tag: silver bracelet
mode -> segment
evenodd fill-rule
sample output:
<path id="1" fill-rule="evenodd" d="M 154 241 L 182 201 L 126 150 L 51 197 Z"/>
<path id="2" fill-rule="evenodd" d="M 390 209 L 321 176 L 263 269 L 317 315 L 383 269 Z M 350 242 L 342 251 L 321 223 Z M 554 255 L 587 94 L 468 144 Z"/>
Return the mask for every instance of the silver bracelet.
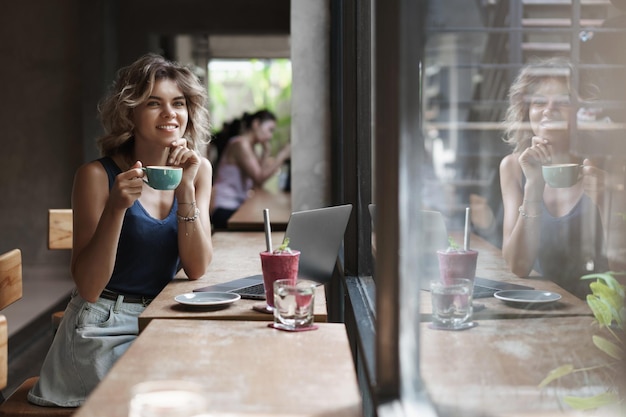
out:
<path id="1" fill-rule="evenodd" d="M 533 215 L 529 215 L 524 209 L 523 205 L 518 208 L 521 217 L 526 218 L 536 218 L 541 217 L 541 214 Z"/>
<path id="2" fill-rule="evenodd" d="M 193 216 L 191 217 L 181 216 L 181 215 L 177 213 L 177 218 L 179 222 L 194 222 L 198 219 L 200 212 L 198 208 L 196 208 Z"/>

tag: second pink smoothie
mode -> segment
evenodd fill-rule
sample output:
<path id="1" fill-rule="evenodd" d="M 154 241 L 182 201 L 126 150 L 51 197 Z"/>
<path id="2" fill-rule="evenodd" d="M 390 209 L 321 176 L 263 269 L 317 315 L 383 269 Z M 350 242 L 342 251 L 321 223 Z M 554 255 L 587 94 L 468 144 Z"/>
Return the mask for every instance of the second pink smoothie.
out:
<path id="1" fill-rule="evenodd" d="M 295 285 L 298 275 L 299 257 L 300 251 L 294 250 L 290 252 L 287 251 L 270 253 L 266 251 L 260 253 L 262 268 L 265 291 L 267 305 L 274 308 L 274 302 L 273 283 L 278 279 L 291 279 Z"/>
<path id="2" fill-rule="evenodd" d="M 478 252 L 474 250 L 460 250 L 456 251 L 437 251 L 439 261 L 440 275 L 440 279 L 444 282 L 448 283 L 452 278 L 464 278 L 469 279 L 473 282 L 475 276 Z"/>

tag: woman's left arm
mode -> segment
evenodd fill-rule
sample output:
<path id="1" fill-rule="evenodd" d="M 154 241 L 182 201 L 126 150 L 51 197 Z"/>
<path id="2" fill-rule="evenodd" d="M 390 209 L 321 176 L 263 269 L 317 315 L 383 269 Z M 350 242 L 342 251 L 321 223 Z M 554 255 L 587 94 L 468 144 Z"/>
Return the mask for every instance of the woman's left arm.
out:
<path id="1" fill-rule="evenodd" d="M 609 264 L 609 268 L 613 271 L 622 271 L 626 270 L 626 219 L 623 215 L 626 206 L 625 201 L 624 191 L 614 190 L 611 184 L 611 177 L 609 173 L 595 166 L 588 158 L 583 161 L 583 188 L 585 193 L 595 204 L 598 208 L 602 222 L 604 235 L 606 240 L 607 254 Z"/>
<path id="2" fill-rule="evenodd" d="M 212 168 L 210 163 L 207 159 L 202 157 L 196 152 L 186 147 L 186 141 L 181 139 L 175 142 L 170 153 L 169 164 L 183 167 L 183 177 L 175 192 L 178 203 L 178 244 L 181 263 L 187 277 L 193 280 L 200 278 L 205 274 L 212 259 L 213 251 L 211 236 L 211 227 L 209 215 L 209 208 L 211 196 L 212 178 Z"/>

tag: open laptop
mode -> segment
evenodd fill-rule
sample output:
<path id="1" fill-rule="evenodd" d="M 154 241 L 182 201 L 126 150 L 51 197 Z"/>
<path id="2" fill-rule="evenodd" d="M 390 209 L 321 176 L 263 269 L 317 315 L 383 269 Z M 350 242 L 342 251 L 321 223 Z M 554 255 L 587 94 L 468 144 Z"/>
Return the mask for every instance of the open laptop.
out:
<path id="1" fill-rule="evenodd" d="M 303 211 L 292 212 L 284 236 L 289 238 L 289 248 L 300 251 L 298 278 L 307 279 L 323 284 L 330 282 L 352 209 L 352 204 L 343 205 Z M 200 288 L 193 290 L 197 292 L 215 291 L 222 292 L 235 292 L 248 299 L 265 299 L 262 273 L 237 279 L 222 283 Z"/>

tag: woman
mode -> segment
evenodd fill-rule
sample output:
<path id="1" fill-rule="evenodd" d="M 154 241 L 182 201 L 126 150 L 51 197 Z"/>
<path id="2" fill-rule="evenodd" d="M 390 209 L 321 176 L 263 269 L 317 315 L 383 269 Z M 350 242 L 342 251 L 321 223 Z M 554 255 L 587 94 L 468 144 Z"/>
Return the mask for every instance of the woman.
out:
<path id="1" fill-rule="evenodd" d="M 273 159 L 271 155 L 271 141 L 276 125 L 276 118 L 274 114 L 266 110 L 260 110 L 251 115 L 245 113 L 241 121 L 241 133 L 229 140 L 219 158 L 216 177 L 213 188 L 213 198 L 211 204 L 211 218 L 215 227 L 223 229 L 227 227 L 227 221 L 247 198 L 250 190 L 254 187 L 260 187 L 281 168 L 282 164 L 290 157 L 290 144 L 283 147 Z M 263 150 L 260 156 L 254 151 L 257 144 L 261 145 Z"/>
<path id="2" fill-rule="evenodd" d="M 501 185 L 504 208 L 503 241 L 503 256 L 514 273 L 521 277 L 527 276 L 534 270 L 580 297 L 589 292 L 588 281 L 581 281 L 580 276 L 593 272 L 605 272 L 612 266 L 606 256 L 607 216 L 607 204 L 604 191 L 606 173 L 597 167 L 588 159 L 581 160 L 570 152 L 570 119 L 575 113 L 571 100 L 575 93 L 571 87 L 571 66 L 560 60 L 554 59 L 542 63 L 529 65 L 523 69 L 511 87 L 509 92 L 510 104 L 506 117 L 506 141 L 514 147 L 513 152 L 502 160 L 500 167 Z M 552 188 L 546 184 L 542 175 L 542 164 L 583 163 L 581 180 L 569 188 Z"/>
<path id="3" fill-rule="evenodd" d="M 198 279 L 205 273 L 212 258 L 211 230 L 208 210 L 210 202 L 212 170 L 209 162 L 196 152 L 197 145 L 207 140 L 209 131 L 205 89 L 189 69 L 150 53 L 120 71 L 111 93 L 102 103 L 99 110 L 105 134 L 98 142 L 103 158 L 81 166 L 75 176 L 72 197 L 74 230 L 71 270 L 76 287 L 42 368 L 39 381 L 29 394 L 28 400 L 38 405 L 72 407 L 80 406 L 138 334 L 137 317 L 174 276 L 181 266 L 189 279 Z M 174 191 L 161 191 L 153 189 L 143 181 L 142 166 L 150 165 L 182 167 L 182 181 Z"/>

